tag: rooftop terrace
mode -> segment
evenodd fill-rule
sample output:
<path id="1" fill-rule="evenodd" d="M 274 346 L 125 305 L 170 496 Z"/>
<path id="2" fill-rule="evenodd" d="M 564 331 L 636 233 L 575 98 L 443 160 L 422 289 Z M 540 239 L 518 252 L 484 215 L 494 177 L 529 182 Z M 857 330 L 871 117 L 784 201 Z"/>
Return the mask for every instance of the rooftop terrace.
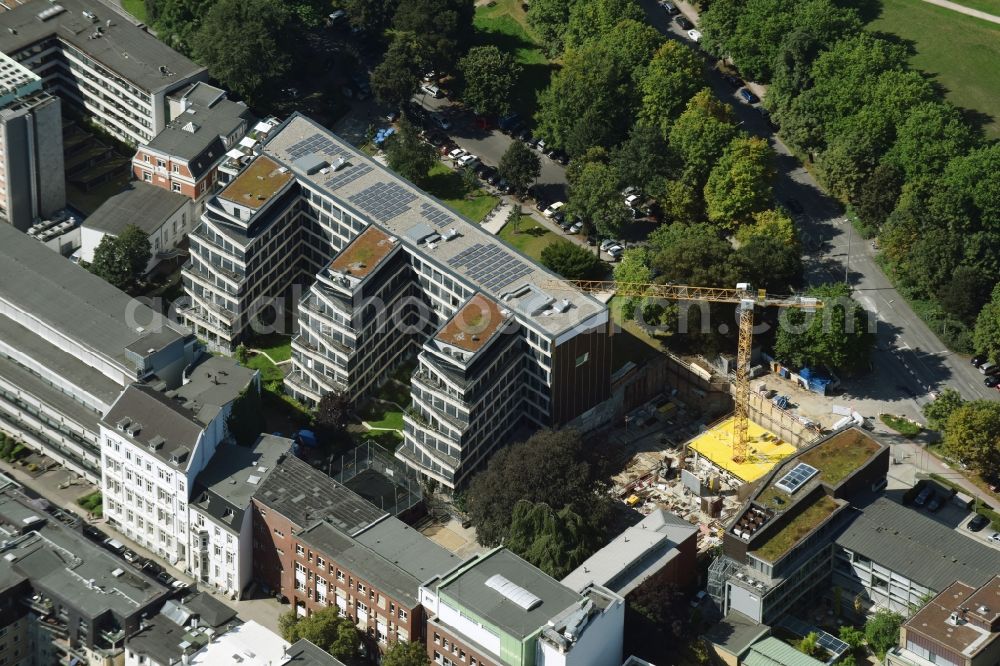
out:
<path id="1" fill-rule="evenodd" d="M 482 348 L 497 332 L 510 313 L 505 313 L 496 302 L 480 294 L 476 294 L 451 318 L 437 334 L 436 339 L 444 343 L 458 347 L 466 351 L 475 352 Z"/>
<path id="2" fill-rule="evenodd" d="M 373 226 L 369 226 L 337 255 L 330 264 L 330 268 L 341 273 L 347 273 L 358 278 L 363 278 L 370 274 L 382 260 L 390 254 L 395 244 L 386 233 Z"/>
<path id="3" fill-rule="evenodd" d="M 752 552 L 756 556 L 766 561 L 773 563 L 785 554 L 797 543 L 827 519 L 839 506 L 835 500 L 826 495 L 819 495 L 809 506 L 805 507 L 781 529 L 769 537 L 765 542 Z"/>
<path id="4" fill-rule="evenodd" d="M 231 201 L 255 210 L 261 207 L 279 192 L 293 178 L 292 173 L 266 156 L 260 156 L 254 161 L 221 192 L 220 198 Z"/>

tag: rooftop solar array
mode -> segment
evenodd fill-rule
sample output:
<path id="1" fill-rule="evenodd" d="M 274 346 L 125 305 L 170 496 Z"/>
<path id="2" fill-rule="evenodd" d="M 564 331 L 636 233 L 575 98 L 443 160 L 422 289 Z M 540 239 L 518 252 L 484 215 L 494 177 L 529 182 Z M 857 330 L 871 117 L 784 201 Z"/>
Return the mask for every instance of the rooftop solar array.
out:
<path id="1" fill-rule="evenodd" d="M 378 182 L 349 197 L 350 201 L 364 210 L 380 221 L 385 222 L 406 211 L 410 204 L 416 200 L 416 196 L 405 188 L 395 183 Z"/>
<path id="2" fill-rule="evenodd" d="M 373 168 L 367 164 L 359 164 L 361 165 L 351 166 L 334 173 L 336 174 L 325 182 L 326 187 L 333 189 L 338 189 L 369 173 Z"/>
<path id="3" fill-rule="evenodd" d="M 447 261 L 450 266 L 466 268 L 467 274 L 487 289 L 498 290 L 531 273 L 533 269 L 496 245 L 486 245 L 478 242 Z"/>
<path id="4" fill-rule="evenodd" d="M 817 645 L 827 651 L 831 656 L 830 660 L 826 663 L 831 663 L 847 652 L 850 648 L 849 644 L 817 627 L 811 625 L 796 618 L 786 615 L 780 620 L 779 625 L 800 636 L 806 636 L 814 633 L 817 637 Z"/>
<path id="5" fill-rule="evenodd" d="M 316 133 L 296 143 L 289 147 L 288 153 L 292 160 L 314 153 L 319 153 L 330 156 L 345 157 L 346 159 L 350 155 L 328 138 L 319 133 Z"/>
<path id="6" fill-rule="evenodd" d="M 441 227 L 454 219 L 447 212 L 431 204 L 425 202 L 421 204 L 421 216 L 429 221 L 437 227 Z"/>
<path id="7" fill-rule="evenodd" d="M 792 470 L 787 473 L 777 482 L 776 487 L 792 495 L 796 491 L 817 473 L 817 469 L 805 463 L 798 463 Z"/>

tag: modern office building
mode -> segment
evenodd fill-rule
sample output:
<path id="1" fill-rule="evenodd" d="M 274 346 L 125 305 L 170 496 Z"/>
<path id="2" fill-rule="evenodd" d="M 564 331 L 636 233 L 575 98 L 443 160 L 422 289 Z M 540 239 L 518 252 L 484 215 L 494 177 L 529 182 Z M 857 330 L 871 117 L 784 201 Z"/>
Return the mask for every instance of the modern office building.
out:
<path id="1" fill-rule="evenodd" d="M 183 371 L 199 353 L 196 338 L 155 312 L 11 226 L 0 223 L 0 422 L 4 430 L 95 484 L 101 482 L 99 420 L 129 383 L 142 381 L 174 388 L 181 384 Z"/>
<path id="2" fill-rule="evenodd" d="M 190 504 L 190 549 L 188 569 L 202 584 L 237 599 L 251 581 L 253 544 L 251 500 L 253 494 L 276 466 L 280 458 L 290 453 L 293 441 L 281 437 L 264 434 L 250 447 L 225 442 L 219 445 L 211 461 L 197 477 Z"/>
<path id="3" fill-rule="evenodd" d="M 925 666 L 932 663 L 941 666 L 992 666 L 1000 662 L 1000 576 L 995 576 L 979 587 L 957 581 L 947 587 L 906 620 L 900 629 L 900 644 L 886 655 L 886 666 Z"/>
<path id="4" fill-rule="evenodd" d="M 860 511 L 851 511 L 849 524 L 835 540 L 832 584 L 839 586 L 851 597 L 861 594 L 866 606 L 889 609 L 906 614 L 921 606 L 929 596 L 943 591 L 957 579 L 976 588 L 986 584 L 1000 571 L 1000 551 L 965 535 L 935 520 L 913 508 L 903 506 L 886 498 L 880 498 Z"/>
<path id="5" fill-rule="evenodd" d="M 104 4 L 79 0 L 59 0 L 58 4 L 46 0 L 32 0 L 0 14 L 0 50 L 39 76 L 47 90 L 95 121 L 116 137 L 130 144 L 145 144 L 163 130 L 169 120 L 168 97 L 170 93 L 207 77 L 206 70 L 178 53 Z"/>
<path id="6" fill-rule="evenodd" d="M 25 232 L 39 219 L 54 214 L 65 206 L 65 183 L 63 175 L 62 119 L 59 99 L 42 90 L 42 79 L 11 58 L 0 53 L 0 219 Z"/>
<path id="7" fill-rule="evenodd" d="M 723 539 L 723 553 L 709 568 L 708 591 L 725 616 L 732 610 L 741 612 L 753 621 L 771 624 L 797 601 L 830 579 L 834 566 L 834 539 L 855 514 L 853 506 L 866 504 L 884 487 L 889 461 L 889 449 L 859 428 L 852 427 L 829 435 L 784 461 L 765 477 L 726 529 Z"/>
<path id="8" fill-rule="evenodd" d="M 537 426 L 552 427 L 572 422 L 608 397 L 610 390 L 610 339 L 607 307 L 588 295 L 559 285 L 558 278 L 303 116 L 294 115 L 267 135 L 261 151 L 219 194 L 208 199 L 200 226 L 191 234 L 191 260 L 184 270 L 184 286 L 193 306 L 183 314 L 191 327 L 208 343 L 227 350 L 246 337 L 259 313 L 296 288 L 313 285 L 300 303 L 299 334 L 293 341 L 293 366 L 285 384 L 296 398 L 313 404 L 325 393 L 338 390 L 354 401 L 366 395 L 406 357 L 419 354 L 420 367 L 413 377 L 413 408 L 406 417 L 405 440 L 397 455 L 422 475 L 454 488 L 525 418 Z"/>
<path id="9" fill-rule="evenodd" d="M 195 480 L 209 465 L 222 441 L 231 435 L 228 420 L 236 402 L 248 391 L 259 392 L 259 372 L 241 367 L 232 359 L 212 357 L 186 377 L 187 383 L 173 391 L 162 392 L 148 385 L 134 384 L 127 387 L 101 420 L 103 509 L 108 523 L 127 537 L 182 569 L 192 570 L 196 552 L 201 559 L 201 534 L 189 532 L 190 506 Z M 197 548 L 192 546 L 191 537 L 198 536 Z"/>
<path id="10" fill-rule="evenodd" d="M 134 225 L 148 235 L 152 255 L 146 267 L 147 273 L 153 270 L 162 260 L 178 256 L 180 247 L 192 226 L 194 219 L 194 207 L 190 199 L 183 195 L 142 182 L 132 182 L 127 188 L 108 199 L 85 219 L 80 231 L 80 247 L 77 256 L 80 261 L 92 262 L 95 251 L 105 236 L 118 237 L 129 225 Z"/>
<path id="11" fill-rule="evenodd" d="M 168 592 L 155 581 L 144 576 L 110 553 L 87 540 L 79 531 L 54 520 L 15 488 L 9 487 L 0 492 L 0 535 L 4 542 L 4 564 L 0 569 L 0 589 L 5 589 L 3 607 L 13 600 L 28 611 L 27 626 L 30 664 L 121 663 L 125 636 L 138 631 L 143 617 L 154 615 L 166 598 Z M 15 637 L 15 642 L 24 641 L 22 635 Z"/>
<path id="12" fill-rule="evenodd" d="M 686 589 L 697 581 L 697 526 L 661 509 L 656 509 L 638 523 L 627 528 L 604 547 L 595 553 L 562 580 L 563 584 L 575 590 L 583 590 L 592 585 L 600 585 L 625 598 L 651 578 Z"/>
<path id="13" fill-rule="evenodd" d="M 133 159 L 132 168 L 135 179 L 186 197 L 198 203 L 214 191 L 218 178 L 218 166 L 227 159 L 227 153 L 243 139 L 255 118 L 245 104 L 229 100 L 225 91 L 203 82 L 199 82 L 170 96 L 169 101 L 171 121 L 154 137 L 138 149 Z"/>
<path id="14" fill-rule="evenodd" d="M 623 660 L 624 599 L 598 585 L 577 592 L 555 580 L 506 549 L 498 548 L 470 559 L 448 572 L 429 580 L 420 589 L 420 602 L 429 616 L 427 627 L 427 652 L 433 662 L 442 666 L 467 664 L 471 666 L 618 666 Z"/>

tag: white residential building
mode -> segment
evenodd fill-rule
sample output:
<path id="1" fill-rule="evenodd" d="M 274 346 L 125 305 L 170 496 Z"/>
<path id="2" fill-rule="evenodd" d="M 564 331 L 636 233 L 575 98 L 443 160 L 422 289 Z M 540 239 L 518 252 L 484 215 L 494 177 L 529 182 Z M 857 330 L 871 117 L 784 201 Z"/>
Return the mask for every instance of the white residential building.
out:
<path id="1" fill-rule="evenodd" d="M 198 476 L 190 504 L 190 544 L 188 570 L 204 585 L 208 585 L 234 598 L 239 596 L 251 581 L 253 544 L 251 498 L 262 482 L 291 449 L 292 440 L 265 434 L 251 447 L 225 443 L 220 445 L 210 463 Z"/>
<path id="2" fill-rule="evenodd" d="M 259 391 L 259 375 L 228 359 L 213 357 L 195 369 L 187 384 L 172 392 L 164 393 L 148 386 L 133 384 L 126 389 L 101 421 L 102 487 L 105 514 L 110 524 L 128 538 L 166 559 L 179 568 L 188 568 L 190 550 L 188 524 L 191 492 L 197 475 L 207 467 L 220 443 L 228 436 L 227 420 L 235 401 L 249 385 Z"/>

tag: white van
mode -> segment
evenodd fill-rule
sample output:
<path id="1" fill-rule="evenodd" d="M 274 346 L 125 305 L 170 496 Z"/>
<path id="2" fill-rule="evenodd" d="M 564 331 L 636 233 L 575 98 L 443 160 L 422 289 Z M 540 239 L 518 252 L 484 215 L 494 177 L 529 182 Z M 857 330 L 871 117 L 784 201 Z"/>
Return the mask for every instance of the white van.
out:
<path id="1" fill-rule="evenodd" d="M 438 87 L 430 83 L 426 83 L 421 86 L 421 90 L 425 93 L 430 95 L 435 98 L 440 98 L 442 95 L 441 91 Z"/>
<path id="2" fill-rule="evenodd" d="M 543 216 L 547 218 L 552 218 L 558 211 L 564 207 L 565 203 L 560 201 L 552 204 L 546 209 L 543 212 Z"/>
<path id="3" fill-rule="evenodd" d="M 992 362 L 986 362 L 979 367 L 980 372 L 984 375 L 990 375 L 1000 371 L 1000 366 Z"/>

